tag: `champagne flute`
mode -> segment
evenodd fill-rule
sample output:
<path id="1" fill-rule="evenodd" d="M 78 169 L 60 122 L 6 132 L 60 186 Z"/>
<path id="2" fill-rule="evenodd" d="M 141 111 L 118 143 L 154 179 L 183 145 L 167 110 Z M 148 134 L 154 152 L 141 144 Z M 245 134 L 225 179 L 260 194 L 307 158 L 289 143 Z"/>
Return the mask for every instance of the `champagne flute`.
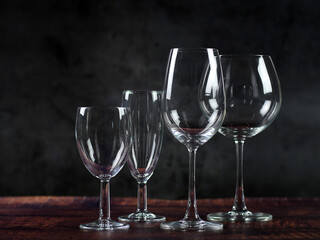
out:
<path id="1" fill-rule="evenodd" d="M 222 126 L 219 131 L 223 135 L 227 137 L 233 138 L 236 146 L 237 166 L 237 173 L 234 203 L 231 211 L 227 212 L 211 213 L 206 218 L 211 221 L 241 221 L 245 222 L 258 221 L 268 221 L 272 219 L 272 215 L 265 213 L 253 213 L 246 208 L 243 183 L 243 147 L 246 139 L 256 135 L 268 127 L 276 117 L 279 111 L 281 103 L 281 94 L 280 85 L 277 74 L 270 56 L 258 55 L 221 55 L 221 61 L 224 77 L 226 96 L 226 116 Z"/>
<path id="2" fill-rule="evenodd" d="M 161 229 L 176 230 L 219 230 L 223 228 L 222 223 L 212 223 L 201 219 L 198 214 L 196 200 L 195 177 L 196 155 L 198 148 L 209 140 L 218 130 L 222 124 L 225 113 L 225 99 L 222 74 L 218 50 L 207 48 L 173 48 L 170 52 L 164 88 L 163 107 L 163 117 L 167 127 L 177 140 L 186 146 L 189 152 L 189 185 L 187 209 L 184 217 L 181 221 L 165 222 L 160 224 Z"/>
<path id="3" fill-rule="evenodd" d="M 80 225 L 80 229 L 91 230 L 104 230 L 129 229 L 129 224 L 113 221 L 110 216 L 110 199 L 109 180 L 113 177 L 121 170 L 125 162 L 126 156 L 130 148 L 131 140 L 130 142 L 131 126 L 128 108 L 118 107 L 107 107 L 103 108 L 97 107 L 81 107 L 77 110 L 75 131 L 77 146 L 82 160 L 86 168 L 92 175 L 100 180 L 100 193 L 99 216 L 98 220 Z"/>
<path id="4" fill-rule="evenodd" d="M 138 183 L 137 206 L 136 212 L 119 217 L 119 220 L 130 222 L 156 222 L 165 221 L 165 217 L 149 212 L 147 208 L 147 182 L 152 175 L 158 161 L 163 139 L 163 125 L 161 109 L 161 91 L 150 91 L 140 90 L 136 91 L 132 90 L 123 90 L 122 106 L 126 107 L 130 107 L 131 111 L 130 115 L 132 122 L 132 145 L 130 153 L 128 154 L 127 161 L 131 174 L 136 180 Z"/>

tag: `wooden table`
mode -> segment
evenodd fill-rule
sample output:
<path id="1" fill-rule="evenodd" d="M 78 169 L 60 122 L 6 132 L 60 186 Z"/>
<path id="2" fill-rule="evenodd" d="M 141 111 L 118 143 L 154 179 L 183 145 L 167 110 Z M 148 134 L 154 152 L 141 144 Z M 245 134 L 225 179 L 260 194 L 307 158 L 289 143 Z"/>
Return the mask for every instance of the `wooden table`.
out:
<path id="1" fill-rule="evenodd" d="M 253 211 L 257 210 L 270 213 L 274 216 L 273 221 L 265 223 L 234 223 L 225 224 L 223 230 L 218 232 L 182 232 L 161 230 L 158 224 L 131 224 L 130 230 L 108 232 L 104 231 L 84 231 L 79 229 L 79 224 L 94 220 L 96 220 L 98 212 L 98 199 L 90 197 L 1 197 L 0 202 L 0 239 L 97 239 L 187 239 L 291 239 L 320 239 L 320 199 L 282 198 L 261 198 L 247 199 L 247 206 Z M 186 200 L 162 200 L 150 199 L 148 203 L 151 211 L 167 216 L 167 220 L 177 220 L 183 217 L 186 206 Z M 207 213 L 229 210 L 233 199 L 199 199 L 198 204 L 200 214 L 204 219 Z M 111 205 L 112 218 L 116 220 L 118 216 L 135 210 L 136 200 L 132 198 L 113 198 Z"/>

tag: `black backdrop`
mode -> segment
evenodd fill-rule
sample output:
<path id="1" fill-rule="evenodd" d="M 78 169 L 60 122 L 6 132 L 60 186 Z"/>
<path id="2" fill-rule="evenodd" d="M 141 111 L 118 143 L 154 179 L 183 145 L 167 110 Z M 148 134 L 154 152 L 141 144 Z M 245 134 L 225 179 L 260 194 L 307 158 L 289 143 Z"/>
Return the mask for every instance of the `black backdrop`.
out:
<path id="1" fill-rule="evenodd" d="M 320 128 L 319 93 L 320 79 L 319 44 L 320 38 L 319 17 L 320 1 L 313 0 L 239 1 L 229 0 L 193 1 L 189 0 L 107 1 L 98 0 L 92 1 L 0 1 L 0 195 L 98 195 L 98 181 L 90 175 L 84 167 L 77 151 L 74 138 L 75 111 L 78 106 L 120 104 L 122 89 L 162 89 L 169 49 L 173 47 L 216 47 L 223 53 L 252 53 L 272 55 L 282 85 L 283 97 L 282 109 L 274 123 L 266 130 L 248 141 L 245 146 L 245 187 L 247 196 L 320 196 L 320 151 L 319 140 Z M 198 151 L 197 176 L 197 197 L 232 197 L 235 183 L 235 154 L 233 141 L 218 134 Z M 155 198 L 187 198 L 188 162 L 186 149 L 166 130 L 160 159 L 155 172 L 149 183 L 149 196 Z M 136 184 L 125 166 L 121 173 L 111 181 L 111 196 L 136 196 Z"/>

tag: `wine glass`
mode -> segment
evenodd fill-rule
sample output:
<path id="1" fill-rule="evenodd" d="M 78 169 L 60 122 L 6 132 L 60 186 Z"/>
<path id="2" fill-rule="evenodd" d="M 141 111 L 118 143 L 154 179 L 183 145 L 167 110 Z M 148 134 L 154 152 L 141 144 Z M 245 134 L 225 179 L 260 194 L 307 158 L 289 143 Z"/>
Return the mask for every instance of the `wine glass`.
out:
<path id="1" fill-rule="evenodd" d="M 246 209 L 243 184 L 243 147 L 246 139 L 256 135 L 268 127 L 276 117 L 279 111 L 281 103 L 281 94 L 280 85 L 277 74 L 270 56 L 258 55 L 221 55 L 221 62 L 224 75 L 226 98 L 226 116 L 222 126 L 219 131 L 222 135 L 233 138 L 236 146 L 237 166 L 237 173 L 234 203 L 231 211 L 224 213 L 211 213 L 206 218 L 211 221 L 242 221 L 246 222 L 255 221 L 268 221 L 272 219 L 272 215 L 264 213 L 253 213 Z"/>
<path id="2" fill-rule="evenodd" d="M 225 98 L 220 60 L 218 50 L 207 48 L 175 48 L 170 51 L 162 101 L 164 122 L 176 139 L 187 147 L 189 154 L 189 185 L 187 209 L 184 217 L 181 221 L 165 222 L 160 225 L 161 229 L 176 230 L 220 230 L 224 226 L 220 223 L 213 223 L 202 220 L 199 216 L 197 209 L 196 199 L 195 178 L 196 154 L 198 148 L 205 143 L 217 132 L 223 121 L 225 113 Z"/>
<path id="3" fill-rule="evenodd" d="M 128 229 L 130 225 L 111 220 L 110 213 L 110 204 L 109 183 L 110 179 L 118 173 L 124 165 L 126 156 L 130 148 L 131 140 L 130 141 L 131 125 L 129 115 L 129 109 L 122 107 L 81 107 L 77 109 L 75 132 L 77 145 L 81 158 L 85 166 L 92 175 L 100 180 L 100 193 L 99 216 L 97 221 L 79 225 L 81 229 L 90 230 L 105 230 Z"/>
<path id="4" fill-rule="evenodd" d="M 126 107 L 130 107 L 131 111 L 132 129 L 132 145 L 130 153 L 128 154 L 127 161 L 131 174 L 136 180 L 138 184 L 137 207 L 137 211 L 124 216 L 120 216 L 118 220 L 132 222 L 156 222 L 165 221 L 165 217 L 149 212 L 147 208 L 147 181 L 152 175 L 157 164 L 162 145 L 163 135 L 163 125 L 161 107 L 161 91 L 148 91 L 140 90 L 136 91 L 130 90 L 123 91 L 122 106 Z"/>

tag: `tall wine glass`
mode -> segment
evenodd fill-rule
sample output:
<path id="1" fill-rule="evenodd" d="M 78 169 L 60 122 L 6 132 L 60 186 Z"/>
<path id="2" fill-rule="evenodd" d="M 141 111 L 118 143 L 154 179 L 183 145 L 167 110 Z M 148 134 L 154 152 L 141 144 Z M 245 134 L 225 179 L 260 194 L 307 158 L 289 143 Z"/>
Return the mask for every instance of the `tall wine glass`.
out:
<path id="1" fill-rule="evenodd" d="M 191 49 L 175 48 L 170 51 L 164 88 L 163 107 L 163 115 L 166 125 L 176 139 L 186 146 L 189 152 L 189 186 L 187 210 L 183 219 L 179 221 L 169 222 L 165 222 L 160 225 L 162 229 L 179 230 L 218 230 L 223 228 L 222 223 L 212 223 L 202 220 L 199 216 L 197 209 L 196 199 L 195 178 L 196 154 L 198 148 L 205 143 L 217 132 L 223 121 L 225 113 L 225 99 L 220 61 L 218 50 L 207 48 L 197 48 Z"/>
<path id="2" fill-rule="evenodd" d="M 156 222 L 165 221 L 165 217 L 149 212 L 147 208 L 147 181 L 152 175 L 158 161 L 163 139 L 163 124 L 161 110 L 161 91 L 147 91 L 141 90 L 137 91 L 131 90 L 125 90 L 123 93 L 122 102 L 122 106 L 131 108 L 132 130 L 132 145 L 130 153 L 128 154 L 127 161 L 131 174 L 136 180 L 138 184 L 137 207 L 137 211 L 124 216 L 120 216 L 118 220 L 132 222 Z"/>
<path id="3" fill-rule="evenodd" d="M 281 94 L 280 85 L 277 74 L 270 56 L 256 55 L 222 55 L 221 60 L 224 76 L 226 96 L 226 116 L 222 126 L 219 131 L 222 135 L 233 138 L 236 146 L 237 166 L 237 173 L 234 203 L 231 211 L 224 213 L 213 213 L 208 215 L 207 219 L 211 221 L 268 221 L 272 219 L 271 214 L 261 213 L 253 213 L 248 210 L 245 203 L 244 189 L 243 184 L 243 147 L 246 139 L 256 135 L 268 127 L 276 117 L 279 111 L 281 103 Z"/>
<path id="4" fill-rule="evenodd" d="M 85 166 L 92 175 L 100 180 L 100 192 L 99 219 L 96 221 L 80 225 L 80 229 L 95 230 L 105 230 L 128 229 L 130 225 L 111 220 L 110 213 L 110 204 L 109 183 L 110 179 L 118 173 L 124 165 L 126 156 L 130 148 L 131 140 L 130 142 L 131 127 L 129 115 L 129 109 L 121 107 L 108 107 L 104 108 L 94 107 L 80 107 L 77 111 L 75 131 L 77 146 L 82 160 Z"/>

